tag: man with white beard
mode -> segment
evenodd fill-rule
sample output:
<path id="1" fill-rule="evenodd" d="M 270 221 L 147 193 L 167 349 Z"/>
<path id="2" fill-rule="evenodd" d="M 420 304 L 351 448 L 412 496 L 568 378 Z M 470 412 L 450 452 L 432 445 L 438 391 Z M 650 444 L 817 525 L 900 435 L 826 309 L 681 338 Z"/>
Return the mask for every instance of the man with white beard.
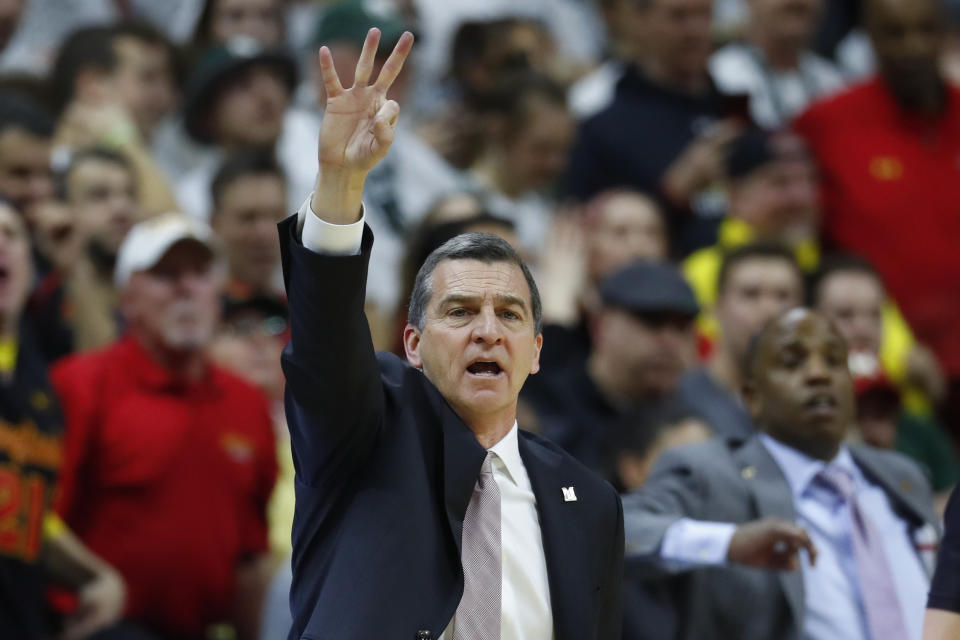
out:
<path id="1" fill-rule="evenodd" d="M 165 214 L 134 226 L 120 246 L 114 274 L 126 335 L 103 350 L 70 357 L 53 369 L 54 385 L 62 401 L 67 423 L 59 511 L 80 538 L 115 567 L 128 582 L 128 621 L 162 637 L 201 638 L 212 623 L 233 622 L 243 638 L 257 628 L 258 595 L 269 577 L 265 507 L 276 476 L 274 437 L 267 401 L 258 389 L 208 362 L 206 352 L 217 324 L 225 269 L 208 226 L 177 214 Z"/>

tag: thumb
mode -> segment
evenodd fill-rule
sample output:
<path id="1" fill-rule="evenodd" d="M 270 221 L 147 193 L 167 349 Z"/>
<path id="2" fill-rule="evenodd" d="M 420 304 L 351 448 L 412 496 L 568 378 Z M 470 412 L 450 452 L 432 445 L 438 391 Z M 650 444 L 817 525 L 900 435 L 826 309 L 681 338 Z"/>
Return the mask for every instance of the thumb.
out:
<path id="1" fill-rule="evenodd" d="M 393 100 L 388 100 L 383 104 L 375 115 L 374 124 L 374 136 L 380 144 L 393 142 L 394 129 L 399 115 L 399 106 L 397 102 Z"/>

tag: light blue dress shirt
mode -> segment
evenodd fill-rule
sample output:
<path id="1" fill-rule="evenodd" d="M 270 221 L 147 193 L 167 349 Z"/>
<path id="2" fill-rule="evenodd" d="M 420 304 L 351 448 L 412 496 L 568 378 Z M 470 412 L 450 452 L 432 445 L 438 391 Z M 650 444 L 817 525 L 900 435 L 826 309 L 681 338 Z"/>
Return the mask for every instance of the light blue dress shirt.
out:
<path id="1" fill-rule="evenodd" d="M 849 508 L 831 490 L 812 480 L 826 463 L 811 458 L 765 434 L 760 434 L 761 441 L 784 474 L 791 490 L 798 524 L 807 531 L 818 552 L 815 566 L 811 566 L 806 552 L 800 553 L 805 599 L 805 618 L 803 624 L 803 640 L 890 640 L 870 637 L 856 573 L 856 562 L 850 534 L 852 524 Z M 907 523 L 896 515 L 884 490 L 866 479 L 846 447 L 842 447 L 831 464 L 848 471 L 853 479 L 859 505 L 880 533 L 909 635 L 909 640 L 921 640 L 924 613 L 929 580 Z M 669 527 L 661 544 L 660 554 L 669 567 L 680 570 L 696 566 L 715 566 L 725 564 L 730 541 L 736 529 L 736 524 L 699 521 L 683 517 Z"/>
<path id="2" fill-rule="evenodd" d="M 760 435 L 762 442 L 784 473 L 793 495 L 798 524 L 806 529 L 818 552 L 815 566 L 811 566 L 807 554 L 801 553 L 805 600 L 804 638 L 810 640 L 887 640 L 870 637 L 856 573 L 856 563 L 850 535 L 852 524 L 848 505 L 813 478 L 826 465 L 764 434 Z M 868 482 L 846 447 L 842 447 L 831 464 L 849 472 L 854 481 L 857 502 L 882 536 L 883 545 L 911 640 L 921 640 L 926 595 L 929 587 L 929 581 L 913 542 L 908 524 L 895 514 L 884 489 Z"/>

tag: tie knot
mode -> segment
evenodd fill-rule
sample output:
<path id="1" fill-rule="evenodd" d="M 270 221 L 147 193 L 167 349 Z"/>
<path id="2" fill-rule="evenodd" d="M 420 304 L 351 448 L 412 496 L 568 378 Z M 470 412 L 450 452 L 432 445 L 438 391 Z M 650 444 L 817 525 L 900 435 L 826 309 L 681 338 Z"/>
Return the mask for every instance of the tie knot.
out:
<path id="1" fill-rule="evenodd" d="M 480 476 L 482 477 L 486 476 L 487 477 L 492 476 L 493 472 L 492 467 L 492 462 L 495 455 L 493 452 L 488 451 L 480 469 Z"/>
<path id="2" fill-rule="evenodd" d="M 855 490 L 853 479 L 849 472 L 839 467 L 827 466 L 817 474 L 822 483 L 835 492 L 844 499 L 848 500 L 854 496 Z"/>

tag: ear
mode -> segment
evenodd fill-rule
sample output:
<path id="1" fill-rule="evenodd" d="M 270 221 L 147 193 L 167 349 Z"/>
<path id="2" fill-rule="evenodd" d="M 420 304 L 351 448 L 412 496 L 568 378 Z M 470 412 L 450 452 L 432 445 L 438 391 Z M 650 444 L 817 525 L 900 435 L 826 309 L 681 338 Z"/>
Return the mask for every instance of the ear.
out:
<path id="1" fill-rule="evenodd" d="M 751 417 L 756 424 L 756 419 L 762 410 L 762 401 L 755 382 L 751 380 L 745 380 L 741 386 L 741 394 L 745 405 Z"/>
<path id="2" fill-rule="evenodd" d="M 530 371 L 529 374 L 536 374 L 540 369 L 539 359 L 542 347 L 543 341 L 542 333 L 538 333 L 535 339 L 535 343 L 534 347 L 535 349 Z"/>
<path id="3" fill-rule="evenodd" d="M 403 340 L 406 356 L 409 363 L 414 367 L 422 370 L 423 364 L 419 351 L 421 336 L 420 331 L 413 325 L 409 323 L 405 326 L 403 333 Z"/>

